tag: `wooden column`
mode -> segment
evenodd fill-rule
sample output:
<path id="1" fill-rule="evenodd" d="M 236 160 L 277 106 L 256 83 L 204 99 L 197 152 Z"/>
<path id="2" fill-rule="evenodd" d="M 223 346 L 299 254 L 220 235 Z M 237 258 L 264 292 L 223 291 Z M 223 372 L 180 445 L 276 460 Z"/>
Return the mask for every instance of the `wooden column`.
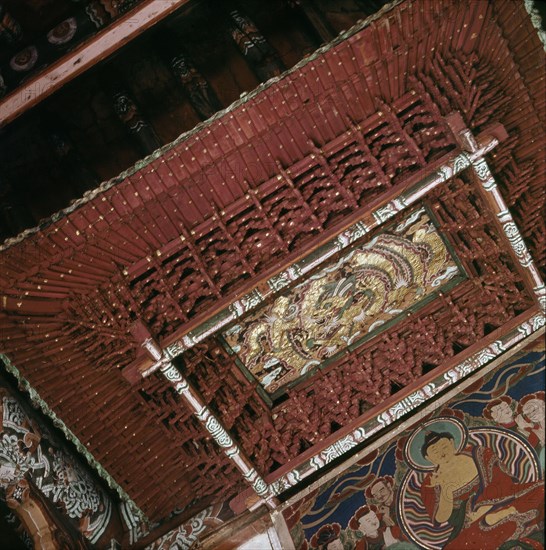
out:
<path id="1" fill-rule="evenodd" d="M 259 80 L 263 82 L 281 74 L 285 68 L 275 50 L 267 41 L 250 18 L 249 18 L 237 9 L 232 9 L 229 13 L 228 25 L 231 36 L 239 50 L 247 61 Z"/>
<path id="2" fill-rule="evenodd" d="M 39 491 L 31 481 L 21 480 L 21 490 L 12 491 L 8 490 L 7 497 L 8 505 L 18 517 L 25 528 L 32 538 L 35 548 L 45 550 L 64 550 L 68 548 L 75 550 L 86 550 L 92 548 L 80 532 L 68 523 L 54 506 L 40 495 Z"/>
<path id="3" fill-rule="evenodd" d="M 213 89 L 205 78 L 197 69 L 190 58 L 185 51 L 181 43 L 181 38 L 176 34 L 169 35 L 160 37 L 160 46 L 164 57 L 174 77 L 184 90 L 191 105 L 201 119 L 206 120 L 218 111 L 222 109 L 222 105 Z"/>
<path id="4" fill-rule="evenodd" d="M 160 147 L 161 143 L 151 124 L 146 120 L 139 110 L 135 102 L 126 88 L 120 86 L 112 93 L 113 107 L 118 117 L 132 137 L 139 150 L 142 155 L 148 155 Z"/>

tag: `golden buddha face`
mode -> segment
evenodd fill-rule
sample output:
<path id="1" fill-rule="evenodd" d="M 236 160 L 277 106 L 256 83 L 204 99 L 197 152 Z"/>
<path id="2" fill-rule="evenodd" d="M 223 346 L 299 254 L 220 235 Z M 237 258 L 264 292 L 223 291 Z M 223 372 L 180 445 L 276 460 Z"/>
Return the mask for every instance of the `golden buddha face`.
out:
<path id="1" fill-rule="evenodd" d="M 444 437 L 427 447 L 426 454 L 426 458 L 435 465 L 441 465 L 450 461 L 456 453 L 454 441 L 448 437 Z"/>

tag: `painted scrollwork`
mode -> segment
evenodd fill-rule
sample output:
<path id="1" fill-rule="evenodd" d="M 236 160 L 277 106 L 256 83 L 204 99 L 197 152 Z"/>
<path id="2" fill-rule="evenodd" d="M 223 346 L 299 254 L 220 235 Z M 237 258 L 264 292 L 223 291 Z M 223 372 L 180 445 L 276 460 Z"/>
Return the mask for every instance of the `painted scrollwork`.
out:
<path id="1" fill-rule="evenodd" d="M 39 428 L 35 421 L 28 416 L 17 400 L 6 391 L 0 389 L 1 408 L 0 443 L 0 489 L 4 489 L 7 503 L 12 509 L 26 503 L 29 497 L 31 482 L 44 497 L 49 500 L 75 522 L 78 528 L 92 543 L 97 541 L 104 532 L 110 519 L 112 503 L 105 493 L 78 463 L 67 453 L 53 442 L 48 434 Z"/>
<path id="2" fill-rule="evenodd" d="M 220 424 L 216 418 L 210 415 L 207 420 L 205 425 L 207 429 L 211 434 L 215 440 L 220 446 L 224 448 L 228 448 L 233 445 L 233 441 L 229 435 L 226 431 Z"/>

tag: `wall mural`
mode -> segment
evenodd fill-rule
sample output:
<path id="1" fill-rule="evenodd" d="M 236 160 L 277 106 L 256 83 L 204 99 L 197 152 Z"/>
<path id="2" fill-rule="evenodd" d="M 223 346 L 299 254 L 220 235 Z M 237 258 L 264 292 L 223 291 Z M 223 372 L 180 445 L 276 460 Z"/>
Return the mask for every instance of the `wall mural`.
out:
<path id="1" fill-rule="evenodd" d="M 401 433 L 398 438 L 361 460 L 332 481 L 311 493 L 283 512 L 297 549 L 357 550 L 406 549 L 449 550 L 494 548 L 503 550 L 544 548 L 544 482 L 545 440 L 544 345 L 535 344 L 516 358 L 485 375 L 445 405 Z"/>
<path id="2" fill-rule="evenodd" d="M 73 460 L 70 455 L 56 445 L 48 431 L 28 416 L 17 400 L 4 389 L 0 387 L 0 495 L 6 502 L 9 507 L 14 509 L 27 498 L 30 492 L 29 479 L 40 492 L 57 505 L 60 510 L 73 520 L 80 531 L 90 542 L 95 543 L 104 532 L 109 523 L 112 512 L 112 504 L 109 498 L 80 465 Z"/>
<path id="3" fill-rule="evenodd" d="M 335 357 L 352 344 L 356 344 L 387 322 L 423 300 L 461 272 L 426 211 L 421 209 L 407 216 L 401 223 L 386 230 L 367 243 L 356 247 L 269 304 L 223 333 L 226 344 L 269 394 L 273 394 L 284 386 Z"/>

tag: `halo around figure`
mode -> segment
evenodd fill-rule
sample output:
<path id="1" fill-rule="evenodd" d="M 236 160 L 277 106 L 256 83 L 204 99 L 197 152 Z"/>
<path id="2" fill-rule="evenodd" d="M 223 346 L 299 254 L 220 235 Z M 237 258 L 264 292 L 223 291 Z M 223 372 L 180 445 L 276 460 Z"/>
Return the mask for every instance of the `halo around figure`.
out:
<path id="1" fill-rule="evenodd" d="M 430 420 L 420 425 L 412 432 L 407 441 L 404 450 L 405 461 L 415 469 L 422 471 L 433 470 L 436 466 L 424 456 L 423 449 L 425 443 L 425 439 L 435 435 L 449 434 L 453 439 L 455 448 L 457 453 L 461 451 L 466 445 L 468 437 L 468 432 L 466 426 L 458 419 L 454 417 L 439 417 Z"/>

